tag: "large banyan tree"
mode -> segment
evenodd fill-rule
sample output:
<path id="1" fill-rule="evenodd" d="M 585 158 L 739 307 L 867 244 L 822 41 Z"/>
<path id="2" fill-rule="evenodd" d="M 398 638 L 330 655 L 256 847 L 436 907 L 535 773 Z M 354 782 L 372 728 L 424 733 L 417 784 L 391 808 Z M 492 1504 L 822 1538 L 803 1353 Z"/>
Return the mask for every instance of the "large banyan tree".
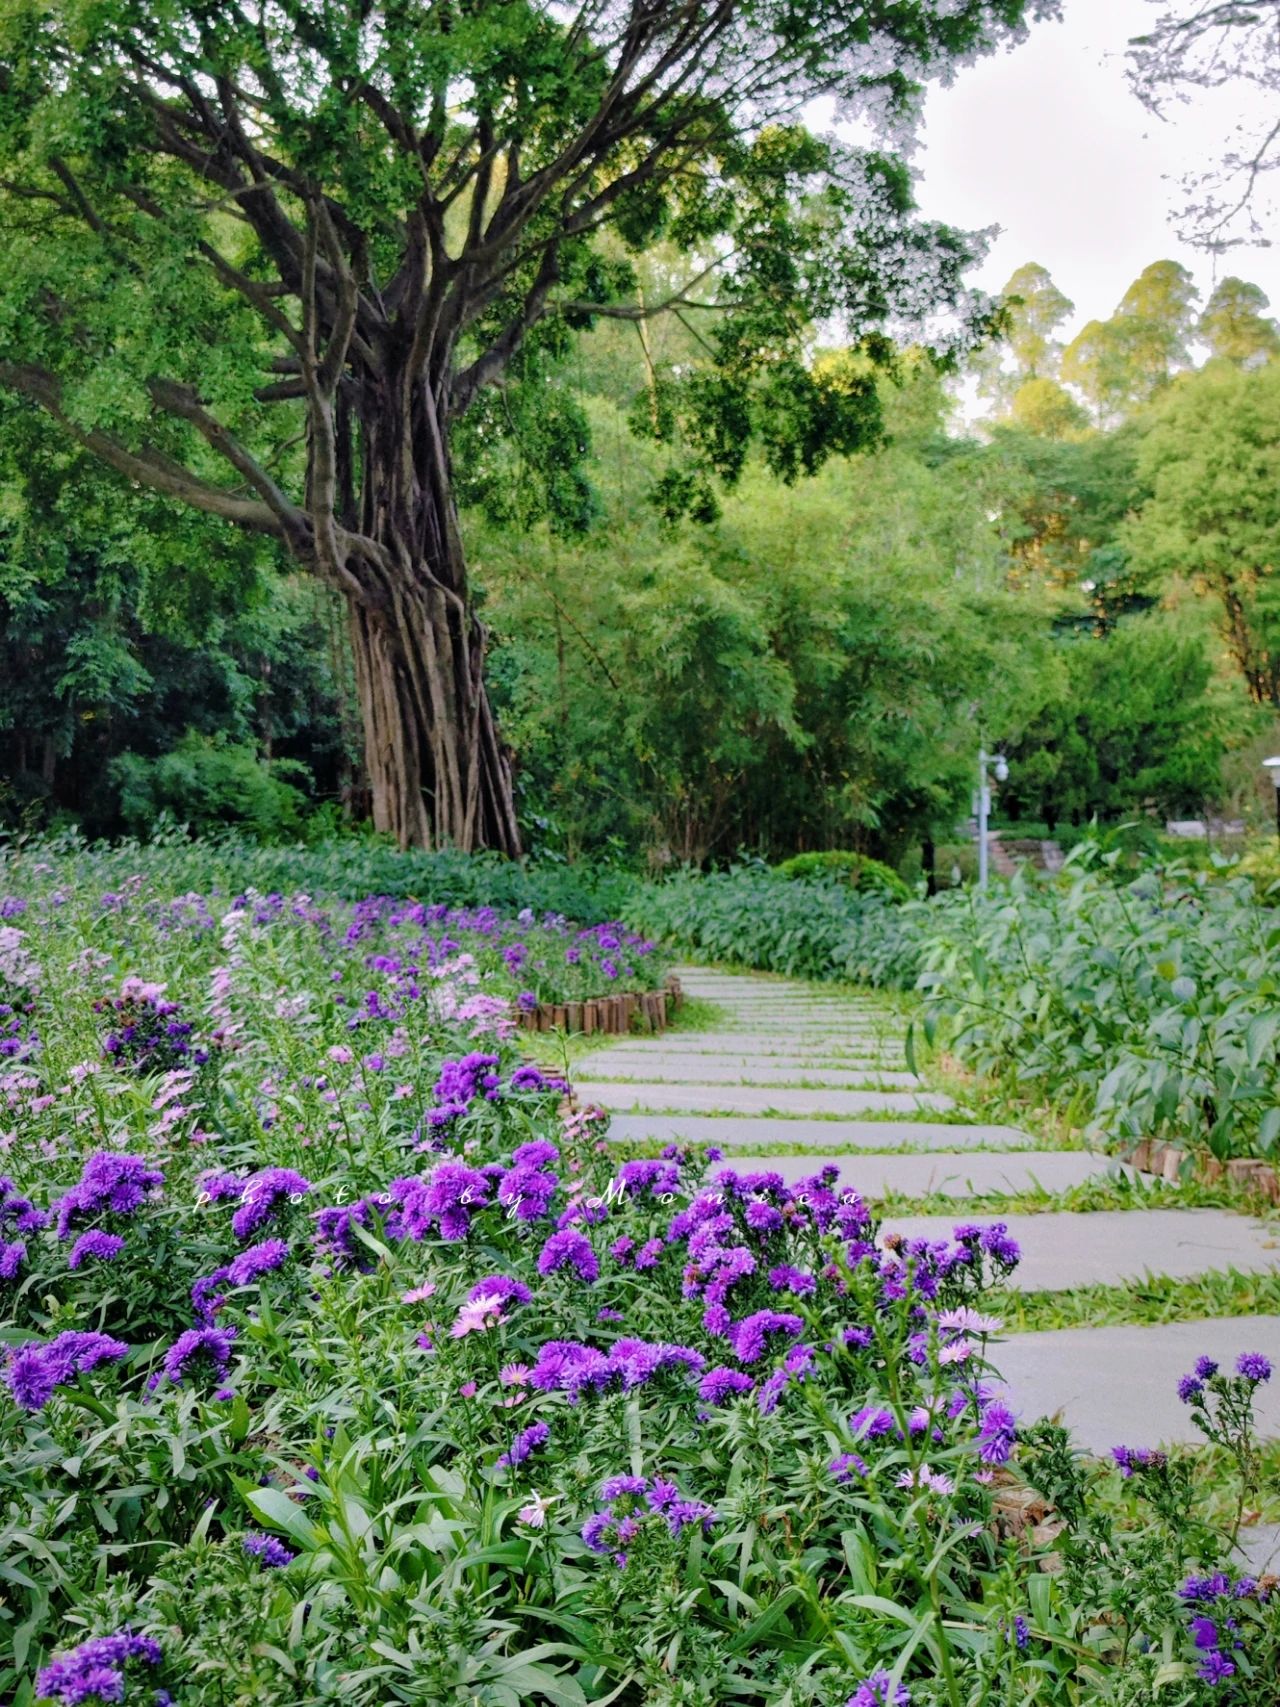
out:
<path id="1" fill-rule="evenodd" d="M 875 368 L 896 325 L 973 327 L 980 311 L 961 283 L 972 241 L 916 215 L 900 143 L 926 79 L 1018 35 L 1025 14 L 1053 12 L 1053 0 L 371 0 L 0 0 L 0 381 L 128 481 L 276 540 L 346 600 L 376 826 L 407 844 L 519 849 L 509 764 L 485 690 L 485 632 L 471 605 L 455 498 L 456 425 L 490 388 L 503 387 L 539 335 L 674 306 L 638 303 L 628 257 L 659 237 L 695 259 L 678 305 L 700 318 L 704 364 L 673 379 L 668 401 L 684 430 L 673 490 L 705 473 L 732 477 L 753 434 L 784 477 L 876 439 Z M 865 349 L 863 364 L 811 364 L 808 340 L 825 321 Z M 804 121 L 811 111 L 855 121 L 863 147 L 812 134 Z"/>

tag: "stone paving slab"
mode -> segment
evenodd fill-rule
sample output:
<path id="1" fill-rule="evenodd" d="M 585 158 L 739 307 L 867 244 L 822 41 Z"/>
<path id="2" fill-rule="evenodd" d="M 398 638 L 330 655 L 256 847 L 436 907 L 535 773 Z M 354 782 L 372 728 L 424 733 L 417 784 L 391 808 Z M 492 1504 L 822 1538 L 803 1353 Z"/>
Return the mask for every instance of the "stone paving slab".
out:
<path id="1" fill-rule="evenodd" d="M 1260 1524 L 1242 1528 L 1238 1537 L 1238 1546 L 1253 1573 L 1258 1576 L 1267 1573 L 1280 1576 L 1280 1524 Z"/>
<path id="2" fill-rule="evenodd" d="M 1023 1250 L 1023 1260 L 1008 1283 L 1021 1291 L 1061 1291 L 1094 1284 L 1115 1285 L 1150 1274 L 1183 1279 L 1232 1268 L 1251 1273 L 1272 1272 L 1280 1263 L 1280 1230 L 1242 1215 L 1218 1209 L 1178 1210 L 1166 1209 L 1001 1216 Z M 884 1231 L 913 1238 L 948 1239 L 957 1217 L 890 1217 Z"/>
<path id="3" fill-rule="evenodd" d="M 1228 1370 L 1242 1351 L 1261 1351 L 1280 1369 L 1280 1315 L 1139 1326 L 1063 1329 L 1013 1336 L 995 1345 L 991 1355 L 1015 1411 L 1026 1421 L 1059 1413 L 1082 1447 L 1102 1456 L 1114 1445 L 1145 1446 L 1203 1442 L 1189 1411 L 1177 1398 L 1176 1383 L 1201 1355 L 1210 1355 Z M 1280 1380 L 1258 1387 L 1255 1413 L 1263 1436 L 1280 1436 Z"/>
<path id="4" fill-rule="evenodd" d="M 784 1087 L 731 1085 L 702 1087 L 649 1083 L 625 1084 L 596 1080 L 581 1080 L 574 1083 L 579 1102 L 615 1110 L 637 1112 L 676 1110 L 683 1112 L 728 1112 L 741 1114 L 852 1115 L 872 1111 L 912 1114 L 924 1109 L 945 1110 L 954 1107 L 952 1099 L 942 1093 L 926 1091 L 825 1090 Z"/>
<path id="5" fill-rule="evenodd" d="M 740 1171 L 773 1171 L 789 1181 L 811 1176 L 829 1163 L 839 1166 L 841 1184 L 870 1200 L 892 1192 L 914 1197 L 937 1192 L 962 1200 L 974 1195 L 1018 1193 L 1040 1188 L 1057 1193 L 1108 1173 L 1115 1164 L 1106 1156 L 1085 1152 L 1008 1151 L 1004 1153 L 876 1155 L 835 1155 L 816 1152 L 799 1155 L 737 1157 L 731 1164 L 728 1158 L 709 1167 L 711 1177 L 723 1166 L 734 1165 Z M 964 1218 L 981 1219 L 982 1210 L 976 1205 Z"/>
<path id="6" fill-rule="evenodd" d="M 812 1043 L 807 1038 L 780 1036 L 777 1032 L 747 1033 L 666 1032 L 659 1038 L 649 1039 L 641 1035 L 630 1036 L 625 1042 L 607 1045 L 606 1050 L 638 1054 L 658 1053 L 686 1058 L 713 1056 L 727 1060 L 744 1058 L 766 1060 L 777 1057 L 787 1060 L 816 1060 L 842 1066 L 846 1060 L 873 1059 L 882 1054 L 902 1055 L 902 1043 L 891 1039 L 882 1049 L 876 1039 Z M 602 1051 L 591 1056 L 591 1061 L 604 1057 Z"/>
<path id="7" fill-rule="evenodd" d="M 719 1059 L 693 1060 L 656 1054 L 638 1056 L 601 1051 L 591 1057 L 593 1081 L 638 1080 L 668 1084 L 797 1085 L 801 1080 L 812 1086 L 839 1088 L 913 1087 L 920 1083 L 916 1075 L 905 1071 L 880 1068 L 873 1063 L 855 1070 L 827 1067 L 815 1062 L 780 1065 L 725 1062 Z"/>
<path id="8" fill-rule="evenodd" d="M 902 1120 L 888 1121 L 824 1120 L 717 1117 L 674 1114 L 614 1114 L 610 1118 L 608 1138 L 619 1141 L 655 1140 L 703 1143 L 728 1149 L 743 1144 L 803 1145 L 824 1152 L 846 1145 L 872 1150 L 918 1149 L 947 1154 L 976 1147 L 1016 1150 L 1027 1146 L 1027 1136 L 1013 1127 Z"/>

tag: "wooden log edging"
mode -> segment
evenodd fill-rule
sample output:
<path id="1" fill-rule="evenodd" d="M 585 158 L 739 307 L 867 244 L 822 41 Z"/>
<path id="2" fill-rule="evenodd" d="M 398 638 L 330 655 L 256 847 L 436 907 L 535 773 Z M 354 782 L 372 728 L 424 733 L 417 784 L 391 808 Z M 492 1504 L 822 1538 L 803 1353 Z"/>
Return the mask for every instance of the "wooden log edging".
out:
<path id="1" fill-rule="evenodd" d="M 678 977 L 670 975 L 661 990 L 641 993 L 627 993 L 559 1004 L 541 1003 L 531 1009 L 515 1009 L 516 1021 L 522 1029 L 543 1032 L 555 1030 L 586 1035 L 628 1033 L 640 1022 L 638 1029 L 656 1032 L 665 1031 L 671 1012 L 682 1006 L 683 994 Z"/>
<path id="2" fill-rule="evenodd" d="M 1190 1151 L 1161 1141 L 1144 1139 L 1139 1142 L 1128 1159 L 1131 1165 L 1140 1172 L 1173 1182 L 1178 1180 L 1190 1160 L 1193 1178 L 1204 1184 L 1214 1184 L 1226 1179 L 1275 1203 L 1280 1203 L 1280 1174 L 1272 1164 L 1260 1158 L 1233 1158 L 1224 1162 L 1208 1154 Z"/>

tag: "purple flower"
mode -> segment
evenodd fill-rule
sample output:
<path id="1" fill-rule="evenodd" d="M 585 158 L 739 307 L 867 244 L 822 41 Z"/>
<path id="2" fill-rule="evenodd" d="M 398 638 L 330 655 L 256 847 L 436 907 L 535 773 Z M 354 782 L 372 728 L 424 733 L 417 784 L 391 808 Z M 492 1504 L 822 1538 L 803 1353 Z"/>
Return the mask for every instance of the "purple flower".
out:
<path id="1" fill-rule="evenodd" d="M 11 1242 L 0 1241 L 0 1280 L 10 1280 L 16 1277 L 22 1264 L 26 1260 L 27 1248 L 25 1241 L 19 1239 Z"/>
<path id="2" fill-rule="evenodd" d="M 292 1562 L 297 1555 L 285 1547 L 276 1537 L 260 1532 L 251 1531 L 244 1535 L 242 1543 L 245 1553 L 258 1559 L 264 1567 L 281 1568 Z"/>
<path id="3" fill-rule="evenodd" d="M 1190 1374 L 1180 1378 L 1177 1385 L 1177 1395 L 1184 1404 L 1188 1404 L 1199 1398 L 1203 1393 L 1203 1382 Z"/>
<path id="4" fill-rule="evenodd" d="M 39 1673 L 36 1680 L 36 1694 L 41 1699 L 51 1698 L 66 1707 L 79 1707 L 83 1703 L 124 1701 L 126 1685 L 125 1669 L 131 1661 L 139 1660 L 151 1665 L 159 1664 L 162 1658 L 161 1648 L 153 1639 L 135 1634 L 126 1627 L 111 1635 L 91 1638 L 57 1659 Z"/>
<path id="5" fill-rule="evenodd" d="M 1236 1667 L 1224 1654 L 1215 1650 L 1206 1654 L 1198 1669 L 1198 1675 L 1203 1681 L 1216 1685 L 1224 1682 L 1235 1675 Z"/>
<path id="6" fill-rule="evenodd" d="M 611 1502 L 627 1495 L 644 1496 L 649 1488 L 649 1482 L 644 1478 L 625 1474 L 621 1474 L 605 1480 L 601 1485 L 600 1494 L 603 1499 Z"/>
<path id="7" fill-rule="evenodd" d="M 526 1284 L 507 1275 L 499 1274 L 477 1282 L 468 1293 L 468 1303 L 482 1297 L 497 1298 L 504 1306 L 512 1304 L 529 1304 L 532 1300 L 532 1292 Z"/>
<path id="8" fill-rule="evenodd" d="M 1208 1380 L 1218 1373 L 1219 1364 L 1207 1356 L 1201 1356 L 1197 1361 L 1194 1368 L 1194 1375 L 1202 1381 Z"/>
<path id="9" fill-rule="evenodd" d="M 1273 1372 L 1270 1360 L 1263 1354 L 1256 1352 L 1245 1352 L 1237 1358 L 1236 1369 L 1238 1375 L 1255 1384 L 1265 1383 L 1270 1380 Z"/>
<path id="10" fill-rule="evenodd" d="M 883 1670 L 877 1670 L 866 1679 L 846 1702 L 846 1707 L 910 1707 L 910 1696 L 905 1686 L 893 1684 L 890 1674 Z"/>
<path id="11" fill-rule="evenodd" d="M 987 1406 L 982 1416 L 978 1440 L 978 1457 L 987 1465 L 1002 1465 L 1008 1462 L 1017 1436 L 1015 1416 L 1005 1407 L 997 1402 Z"/>
<path id="12" fill-rule="evenodd" d="M 815 1291 L 817 1282 L 814 1277 L 791 1266 L 783 1264 L 770 1269 L 767 1277 L 771 1289 L 775 1291 L 787 1291 L 799 1296 L 808 1295 Z"/>
<path id="13" fill-rule="evenodd" d="M 1214 1620 L 1202 1615 L 1191 1619 L 1191 1631 L 1194 1644 L 1198 1649 L 1205 1650 L 1216 1648 L 1219 1644 L 1218 1630 Z"/>
<path id="14" fill-rule="evenodd" d="M 107 1212 L 119 1215 L 129 1215 L 141 1205 L 152 1188 L 163 1183 L 164 1175 L 161 1170 L 149 1168 L 144 1157 L 100 1150 L 90 1157 L 83 1170 L 80 1181 L 52 1205 L 59 1240 L 68 1238 L 77 1223 Z"/>
<path id="15" fill-rule="evenodd" d="M 591 1244 L 585 1236 L 570 1228 L 566 1228 L 551 1235 L 544 1244 L 538 1258 L 537 1265 L 540 1274 L 546 1275 L 566 1267 L 572 1267 L 581 1279 L 589 1284 L 595 1281 L 599 1274 L 599 1263 Z"/>
<path id="16" fill-rule="evenodd" d="M 764 1354 L 766 1338 L 770 1335 L 782 1333 L 794 1338 L 803 1331 L 803 1319 L 793 1314 L 761 1310 L 749 1316 L 730 1330 L 729 1339 L 738 1358 L 742 1363 L 754 1363 Z"/>
<path id="17" fill-rule="evenodd" d="M 547 1441 L 551 1432 L 548 1424 L 544 1422 L 537 1422 L 522 1430 L 515 1436 L 509 1449 L 498 1458 L 497 1465 L 504 1467 L 514 1467 L 522 1463 L 536 1450 L 540 1449 Z"/>
<path id="18" fill-rule="evenodd" d="M 708 1371 L 703 1377 L 699 1385 L 699 1396 L 704 1402 L 718 1407 L 722 1406 L 738 1395 L 750 1391 L 754 1385 L 752 1377 L 726 1366 L 721 1366 Z"/>
<path id="19" fill-rule="evenodd" d="M 190 1328 L 177 1339 L 164 1355 L 163 1370 L 169 1381 L 176 1384 L 204 1369 L 208 1385 L 220 1383 L 227 1373 L 236 1329 Z"/>
<path id="20" fill-rule="evenodd" d="M 282 1201 L 300 1201 L 311 1189 L 311 1183 L 293 1169 L 279 1167 L 262 1170 L 245 1180 L 242 1188 L 240 1205 L 232 1219 L 232 1233 L 241 1241 L 247 1240 L 275 1215 Z"/>
<path id="21" fill-rule="evenodd" d="M 65 1332 L 45 1344 L 31 1342 L 11 1353 L 4 1377 L 18 1405 L 31 1412 L 41 1410 L 57 1387 L 69 1383 L 78 1374 L 87 1373 L 102 1363 L 118 1361 L 128 1355 L 129 1346 L 102 1333 L 72 1331 Z"/>
<path id="22" fill-rule="evenodd" d="M 264 1274 L 280 1268 L 287 1260 L 290 1254 L 289 1244 L 279 1239 L 270 1239 L 248 1248 L 234 1258 L 225 1271 L 227 1280 L 234 1286 L 247 1285 Z"/>
<path id="23" fill-rule="evenodd" d="M 82 1234 L 68 1255 L 68 1269 L 77 1270 L 86 1259 L 111 1261 L 125 1249 L 125 1240 L 120 1236 L 94 1229 Z"/>
<path id="24" fill-rule="evenodd" d="M 868 1467 L 864 1459 L 856 1453 L 845 1453 L 832 1460 L 827 1469 L 837 1483 L 847 1483 L 854 1473 L 865 1477 L 868 1473 Z"/>

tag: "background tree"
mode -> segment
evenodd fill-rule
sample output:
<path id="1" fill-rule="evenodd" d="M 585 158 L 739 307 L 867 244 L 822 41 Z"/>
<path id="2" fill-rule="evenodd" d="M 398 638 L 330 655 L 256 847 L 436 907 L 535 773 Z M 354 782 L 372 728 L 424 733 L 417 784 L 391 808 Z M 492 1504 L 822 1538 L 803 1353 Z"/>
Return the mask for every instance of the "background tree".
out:
<path id="1" fill-rule="evenodd" d="M 1034 261 L 1017 268 L 1003 288 L 998 299 L 1001 309 L 1000 334 L 976 353 L 971 365 L 979 380 L 979 392 L 1004 413 L 1013 406 L 1018 392 L 1026 384 L 1054 382 L 1059 375 L 1063 345 L 1053 334 L 1074 310 L 1074 304 L 1060 291 L 1045 268 Z"/>
<path id="2" fill-rule="evenodd" d="M 1226 277 L 1217 284 L 1197 324 L 1197 337 L 1214 356 L 1241 366 L 1256 365 L 1280 353 L 1280 330 L 1274 320 L 1265 315 L 1270 301 L 1260 287 L 1235 277 Z"/>
<path id="3" fill-rule="evenodd" d="M 1136 407 L 1149 402 L 1190 359 L 1189 344 L 1194 325 L 1193 306 L 1198 293 L 1189 273 L 1178 263 L 1166 260 L 1149 264 L 1127 290 L 1114 315 L 1106 322 L 1089 321 L 1064 352 L 1061 371 L 1064 380 L 1078 387 L 1092 405 L 1102 425 L 1112 424 Z"/>
<path id="4" fill-rule="evenodd" d="M 485 633 L 472 608 L 455 505 L 452 428 L 523 354 L 527 381 L 536 356 L 600 313 L 639 314 L 627 253 L 664 234 L 682 251 L 710 247 L 717 265 L 688 310 L 715 308 L 703 376 L 684 391 L 688 432 L 705 467 L 734 478 L 752 428 L 762 430 L 769 462 L 786 477 L 875 439 L 874 387 L 823 388 L 802 359 L 809 324 L 838 314 L 863 338 L 906 309 L 920 321 L 963 300 L 960 278 L 972 246 L 956 232 L 915 218 L 907 170 L 895 155 L 812 138 L 796 121 L 813 96 L 836 95 L 843 113 L 889 124 L 913 117 L 922 80 L 1010 36 L 1049 0 L 903 0 L 893 6 L 757 0 L 693 7 L 680 0 L 595 0 L 563 12 L 524 0 L 413 5 L 285 0 L 267 10 L 116 0 L 6 0 L 0 11 L 0 225 L 7 239 L 1 379 L 127 480 L 278 541 L 347 600 L 375 824 L 401 841 L 519 849 L 509 767 L 484 688 Z"/>
<path id="5" fill-rule="evenodd" d="M 1280 362 L 1250 372 L 1214 361 L 1199 373 L 1182 378 L 1162 402 L 1138 450 L 1138 473 L 1151 492 L 1139 513 L 1120 530 L 1137 566 L 1168 583 L 1182 581 L 1213 601 L 1222 638 L 1235 661 L 1255 703 L 1280 707 Z"/>

